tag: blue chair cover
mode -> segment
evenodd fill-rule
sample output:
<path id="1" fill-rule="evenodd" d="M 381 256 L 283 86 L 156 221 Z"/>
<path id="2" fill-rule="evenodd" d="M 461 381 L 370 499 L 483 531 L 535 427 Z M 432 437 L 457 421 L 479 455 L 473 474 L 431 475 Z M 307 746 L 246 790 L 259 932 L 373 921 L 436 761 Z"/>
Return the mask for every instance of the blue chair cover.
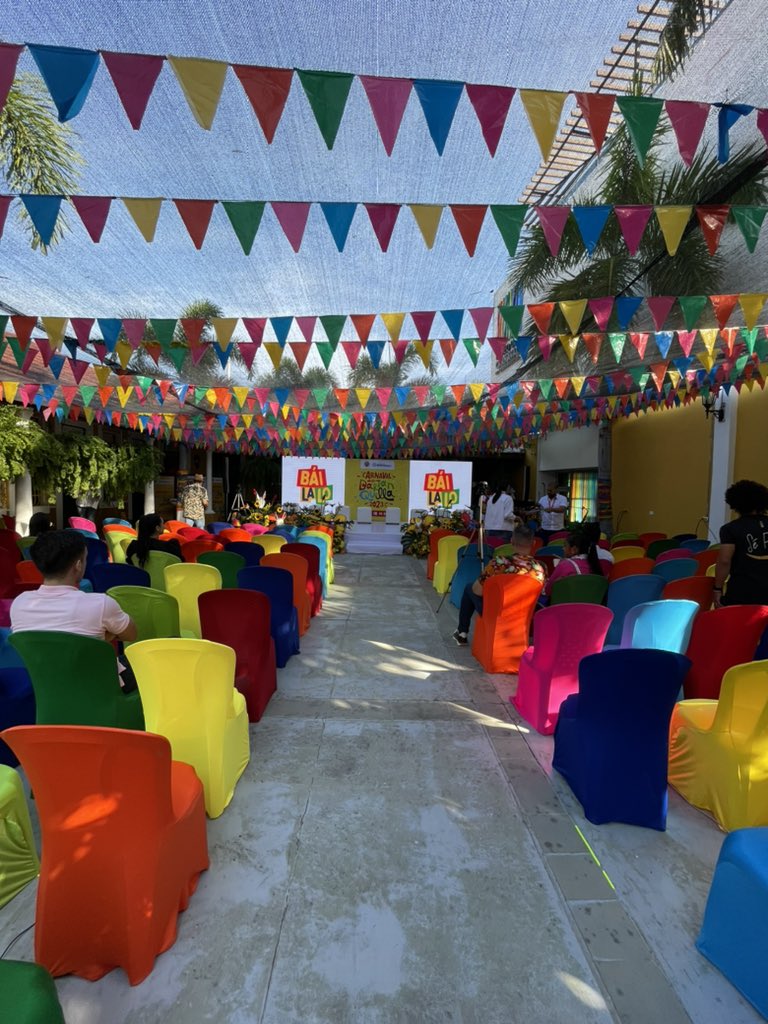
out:
<path id="1" fill-rule="evenodd" d="M 619 822 L 662 830 L 666 829 L 668 745 L 670 719 L 683 680 L 691 663 L 685 656 L 664 651 L 642 650 L 614 650 L 584 657 L 579 666 L 579 693 L 570 696 L 562 703 L 554 736 L 553 767 L 562 774 L 583 806 L 585 816 L 593 823 Z"/>
<path id="2" fill-rule="evenodd" d="M 328 546 L 324 541 L 317 537 L 307 537 L 303 532 L 298 538 L 301 543 L 313 544 L 313 546 L 317 547 L 320 553 L 320 576 L 322 585 L 323 597 L 327 597 L 328 591 L 327 566 Z"/>
<path id="3" fill-rule="evenodd" d="M 264 554 L 264 550 L 262 546 L 257 544 L 243 541 L 235 541 L 224 544 L 225 550 L 239 555 L 245 559 L 246 567 L 251 566 L 258 566 Z"/>
<path id="4" fill-rule="evenodd" d="M 606 645 L 621 645 L 622 635 L 624 620 L 628 611 L 637 605 L 659 599 L 665 584 L 661 577 L 650 574 L 642 574 L 620 578 L 609 584 L 607 596 L 607 606 L 614 616 L 606 638 Z"/>
<path id="5" fill-rule="evenodd" d="M 10 629 L 4 626 L 0 631 L 0 731 L 16 725 L 35 724 L 36 714 L 34 695 L 29 674 L 20 655 L 9 643 Z M 16 767 L 19 762 L 15 755 L 4 742 L 0 739 L 0 764 Z"/>
<path id="6" fill-rule="evenodd" d="M 680 542 L 680 547 L 689 550 L 694 553 L 698 553 L 708 549 L 711 543 L 707 540 L 697 539 L 685 539 Z"/>
<path id="7" fill-rule="evenodd" d="M 120 518 L 104 518 L 102 525 L 118 525 L 116 524 L 124 525 L 131 528 L 132 524 L 128 521 Z"/>
<path id="8" fill-rule="evenodd" d="M 687 540 L 691 540 L 696 539 L 696 535 L 688 533 L 682 533 L 680 534 L 674 535 L 673 540 L 680 542 Z M 679 546 L 683 546 L 681 542 Z"/>
<path id="9" fill-rule="evenodd" d="M 87 535 L 84 531 L 83 534 L 87 548 L 87 556 L 85 572 L 85 578 L 88 579 L 95 588 L 93 573 L 94 569 L 97 565 L 109 563 L 109 552 L 106 543 L 98 538 L 95 534 Z"/>
<path id="10" fill-rule="evenodd" d="M 458 566 L 452 581 L 449 596 L 449 602 L 456 607 L 460 607 L 462 595 L 467 583 L 471 583 L 479 577 L 484 564 L 487 564 L 491 555 L 486 551 L 485 563 L 481 562 L 476 545 L 469 545 L 468 548 L 475 547 L 475 554 L 470 553 L 463 555 L 459 552 Z"/>
<path id="11" fill-rule="evenodd" d="M 141 568 L 128 564 L 121 564 L 109 563 L 95 566 L 92 573 L 92 580 L 95 592 L 100 593 L 106 593 L 110 588 L 120 586 L 140 586 L 151 587 L 151 581 L 149 573 Z"/>
<path id="12" fill-rule="evenodd" d="M 282 537 L 289 541 L 293 541 L 297 535 L 297 534 L 293 532 L 292 528 L 283 526 L 281 527 L 276 527 L 270 530 L 267 535 L 272 535 Z"/>
<path id="13" fill-rule="evenodd" d="M 79 586 L 79 590 L 86 593 L 93 593 L 94 591 L 93 585 L 89 579 L 83 578 L 80 582 Z"/>
<path id="14" fill-rule="evenodd" d="M 686 578 L 697 575 L 699 567 L 698 562 L 692 558 L 675 558 L 656 564 L 652 570 L 653 574 L 660 576 L 666 582 L 671 582 L 678 579 Z"/>
<path id="15" fill-rule="evenodd" d="M 297 611 L 293 604 L 293 576 L 288 570 L 270 566 L 248 566 L 239 570 L 237 575 L 238 587 L 263 593 L 270 599 L 271 611 L 271 631 L 275 646 L 277 667 L 283 668 L 291 656 L 300 653 Z"/>
<path id="16" fill-rule="evenodd" d="M 694 620 L 699 610 L 698 602 L 673 599 L 653 601 L 637 605 L 629 610 L 626 615 L 621 640 L 621 647 L 626 649 L 639 648 L 668 651 L 673 653 L 684 654 L 688 647 Z"/>
<path id="17" fill-rule="evenodd" d="M 535 559 L 538 555 L 549 556 L 560 558 L 564 558 L 564 551 L 562 546 L 554 545 L 545 545 L 536 551 L 533 556 Z"/>
<path id="18" fill-rule="evenodd" d="M 228 522 L 212 522 L 207 525 L 207 528 L 210 533 L 214 535 L 218 535 L 222 530 L 232 528 L 232 524 Z"/>
<path id="19" fill-rule="evenodd" d="M 768 1018 L 768 975 L 765 962 L 765 930 L 768 917 L 768 828 L 746 828 L 737 830 L 727 835 L 721 848 L 707 903 L 702 926 L 696 945 L 700 952 L 715 965 L 764 1018 Z"/>

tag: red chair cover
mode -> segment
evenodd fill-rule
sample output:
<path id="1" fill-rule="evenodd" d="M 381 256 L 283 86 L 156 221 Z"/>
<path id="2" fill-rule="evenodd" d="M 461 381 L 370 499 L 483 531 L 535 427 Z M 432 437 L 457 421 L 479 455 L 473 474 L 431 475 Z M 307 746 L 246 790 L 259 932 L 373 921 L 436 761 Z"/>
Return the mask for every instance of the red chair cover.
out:
<path id="1" fill-rule="evenodd" d="M 768 607 L 759 605 L 736 605 L 699 613 L 695 618 L 687 655 L 693 663 L 683 685 L 685 699 L 719 699 L 721 685 L 724 674 L 731 667 L 752 661 L 763 633 L 768 626 Z"/>
<path id="2" fill-rule="evenodd" d="M 322 608 L 322 582 L 320 574 L 320 550 L 312 544 L 298 543 L 288 543 L 283 546 L 280 553 L 294 554 L 304 558 L 308 562 L 307 585 L 307 590 L 310 595 L 312 606 L 312 616 L 317 615 Z"/>
<path id="3" fill-rule="evenodd" d="M 610 582 L 632 575 L 640 575 L 650 573 L 653 569 L 655 563 L 652 559 L 645 557 L 639 557 L 637 558 L 631 558 L 611 565 L 608 573 L 608 577 Z"/>
<path id="4" fill-rule="evenodd" d="M 198 555 L 204 552 L 219 551 L 224 550 L 223 545 L 209 536 L 206 538 L 192 539 L 182 544 L 182 556 L 184 561 L 190 563 L 196 562 Z"/>
<path id="5" fill-rule="evenodd" d="M 714 577 L 700 576 L 695 576 L 672 581 L 666 584 L 662 592 L 662 599 L 691 600 L 699 604 L 701 611 L 708 611 L 712 608 L 713 599 Z"/>

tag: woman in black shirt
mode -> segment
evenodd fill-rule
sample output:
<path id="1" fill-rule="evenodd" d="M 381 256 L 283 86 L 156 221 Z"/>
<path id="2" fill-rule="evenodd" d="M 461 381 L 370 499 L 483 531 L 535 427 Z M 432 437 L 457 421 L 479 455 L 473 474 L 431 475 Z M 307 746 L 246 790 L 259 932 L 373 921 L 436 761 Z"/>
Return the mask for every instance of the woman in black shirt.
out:
<path id="1" fill-rule="evenodd" d="M 182 558 L 181 547 L 178 541 L 174 539 L 166 541 L 158 540 L 163 528 L 163 518 L 158 514 L 149 514 L 144 516 L 139 520 L 137 528 L 137 538 L 130 543 L 126 551 L 126 560 L 129 564 L 144 568 L 150 551 L 159 551 Z"/>
<path id="2" fill-rule="evenodd" d="M 720 531 L 720 549 L 715 573 L 714 602 L 716 607 L 723 605 L 752 604 L 768 605 L 768 488 L 754 481 L 742 480 L 732 484 L 725 493 L 725 500 L 729 507 L 738 514 L 738 518 L 724 525 Z M 723 586 L 728 579 L 727 592 L 723 595 Z"/>

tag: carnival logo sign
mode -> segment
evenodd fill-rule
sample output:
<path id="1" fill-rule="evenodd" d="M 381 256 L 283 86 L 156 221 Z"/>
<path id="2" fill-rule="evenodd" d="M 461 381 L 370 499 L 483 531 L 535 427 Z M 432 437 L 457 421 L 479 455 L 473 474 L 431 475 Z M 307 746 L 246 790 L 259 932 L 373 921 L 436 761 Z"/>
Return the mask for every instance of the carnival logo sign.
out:
<path id="1" fill-rule="evenodd" d="M 425 474 L 423 490 L 427 493 L 428 504 L 433 505 L 437 504 L 447 508 L 459 503 L 459 491 L 453 487 L 453 474 L 441 469 L 435 472 Z"/>
<path id="2" fill-rule="evenodd" d="M 300 491 L 300 500 L 309 502 L 324 503 L 333 499 L 333 486 L 328 484 L 326 471 L 313 464 L 308 468 L 298 469 L 296 483 Z"/>

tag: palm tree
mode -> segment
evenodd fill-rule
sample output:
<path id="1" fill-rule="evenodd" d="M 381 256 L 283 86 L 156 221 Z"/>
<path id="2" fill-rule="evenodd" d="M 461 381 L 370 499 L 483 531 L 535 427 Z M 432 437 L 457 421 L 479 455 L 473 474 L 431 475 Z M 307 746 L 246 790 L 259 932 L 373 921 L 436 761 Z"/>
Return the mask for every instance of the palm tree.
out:
<path id="1" fill-rule="evenodd" d="M 0 166 L 9 190 L 24 193 L 55 195 L 68 195 L 78 191 L 78 168 L 84 161 L 75 147 L 76 134 L 70 126 L 58 122 L 47 91 L 41 79 L 36 75 L 25 73 L 16 78 L 0 115 Z M 32 247 L 47 251 L 23 206 L 18 214 L 30 236 Z M 51 244 L 60 241 L 67 227 L 65 214 L 61 211 Z"/>
<path id="2" fill-rule="evenodd" d="M 658 46 L 654 61 L 653 74 L 654 82 L 673 78 L 675 73 L 682 68 L 691 50 L 693 38 L 706 27 L 711 17 L 711 11 L 706 0 L 674 0 L 659 38 Z"/>
<path id="3" fill-rule="evenodd" d="M 436 368 L 432 358 L 428 367 L 424 373 L 416 374 L 417 369 L 425 367 L 416 349 L 408 347 L 400 364 L 393 360 L 381 362 L 378 368 L 374 367 L 369 353 L 361 353 L 354 369 L 349 374 L 349 388 L 379 388 L 400 386 L 405 384 L 416 385 L 428 385 L 434 382 Z"/>
<path id="4" fill-rule="evenodd" d="M 278 367 L 270 372 L 259 377 L 256 382 L 256 386 L 264 388 L 316 389 L 340 387 L 339 381 L 333 372 L 323 366 L 311 367 L 303 372 L 294 360 L 283 357 Z"/>

